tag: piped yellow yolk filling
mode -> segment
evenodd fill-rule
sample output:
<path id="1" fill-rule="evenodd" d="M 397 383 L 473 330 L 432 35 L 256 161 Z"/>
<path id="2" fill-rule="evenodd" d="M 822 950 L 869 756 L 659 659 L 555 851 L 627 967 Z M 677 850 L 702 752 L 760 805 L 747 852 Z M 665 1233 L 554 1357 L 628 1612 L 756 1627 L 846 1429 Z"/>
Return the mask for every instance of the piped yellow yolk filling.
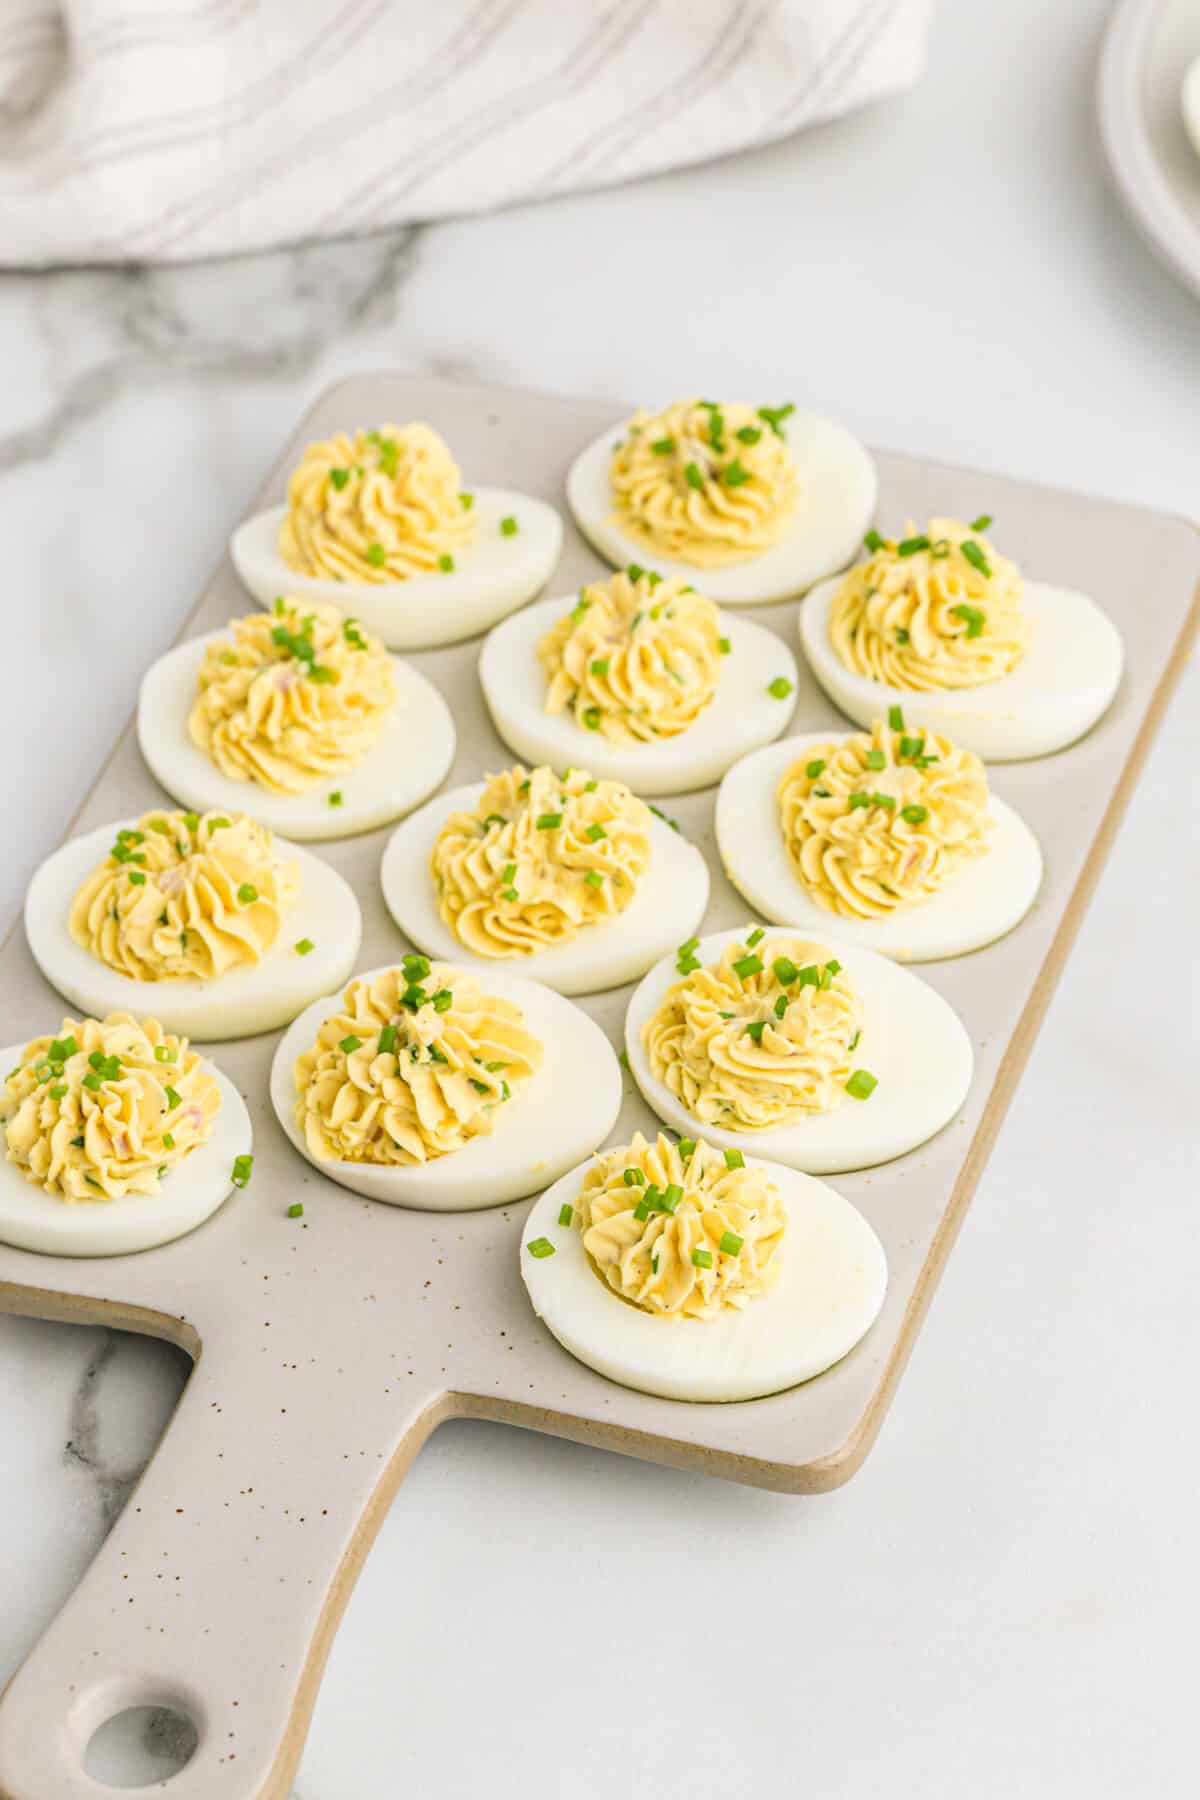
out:
<path id="1" fill-rule="evenodd" d="M 185 1039 L 165 1033 L 158 1021 L 116 1012 L 101 1021 L 64 1019 L 59 1034 L 32 1039 L 0 1092 L 0 1120 L 4 1128 L 7 1160 L 47 1193 L 69 1202 L 102 1202 L 130 1194 L 154 1195 L 169 1172 L 210 1137 L 220 1105 L 220 1089 Z"/>
<path id="2" fill-rule="evenodd" d="M 986 774 L 980 759 L 936 733 L 906 730 L 900 708 L 892 708 L 888 723 L 876 721 L 871 732 L 812 746 L 784 773 L 777 791 L 780 825 L 789 859 L 808 897 L 829 910 L 850 918 L 878 918 L 928 899 L 988 849 L 991 829 Z"/>
<path id="3" fill-rule="evenodd" d="M 545 765 L 528 771 L 520 765 L 489 778 L 474 812 L 455 811 L 445 822 L 432 851 L 431 868 L 441 917 L 464 946 L 479 957 L 512 958 L 570 939 L 583 929 L 616 917 L 629 906 L 650 863 L 650 811 L 625 785 L 572 769 L 561 777 Z"/>
<path id="4" fill-rule="evenodd" d="M 477 1137 L 492 1134 L 518 1089 L 542 1066 L 543 1046 L 525 1027 L 520 1007 L 484 992 L 476 979 L 459 969 L 415 955 L 368 980 L 355 979 L 344 992 L 340 1009 L 323 1023 L 312 1046 L 295 1061 L 296 1123 L 316 1159 L 401 1166 L 427 1163 L 460 1150 Z"/>
<path id="5" fill-rule="evenodd" d="M 854 1053 L 862 1037 L 862 1009 L 850 977 L 827 948 L 789 936 L 765 937 L 760 928 L 742 942 L 726 946 L 716 964 L 700 965 L 689 945 L 682 946 L 676 963 L 684 978 L 670 989 L 641 1032 L 653 1073 L 699 1122 L 737 1132 L 756 1132 L 790 1125 L 810 1116 L 830 1111 L 843 1100 L 854 1073 Z"/>
<path id="6" fill-rule="evenodd" d="M 1023 580 L 1015 564 L 1002 556 L 982 533 L 990 518 L 979 519 L 971 526 L 952 519 L 934 518 L 922 533 L 911 522 L 903 539 L 885 539 L 873 531 L 866 540 L 871 555 L 847 574 L 832 602 L 829 624 L 830 644 L 846 669 L 899 690 L 932 691 L 975 687 L 999 679 L 1018 665 L 1028 649 L 1031 622 L 1022 610 Z"/>
<path id="7" fill-rule="evenodd" d="M 547 679 L 545 711 L 553 715 L 568 709 L 577 723 L 613 742 L 636 743 L 675 737 L 693 725 L 715 696 L 724 647 L 716 605 L 678 579 L 668 580 L 632 565 L 606 581 L 585 585 L 575 606 L 540 641 L 537 652 Z"/>
<path id="8" fill-rule="evenodd" d="M 271 614 L 260 612 L 231 621 L 230 636 L 209 644 L 198 675 L 198 694 L 188 720 L 189 736 L 226 777 L 255 782 L 275 794 L 297 794 L 357 765 L 376 743 L 397 697 L 392 661 L 381 643 L 331 606 L 306 607 L 280 599 Z"/>
<path id="9" fill-rule="evenodd" d="M 402 427 L 387 425 L 369 432 L 343 433 L 309 445 L 288 483 L 288 511 L 280 530 L 279 551 L 288 566 L 304 576 L 383 585 L 419 575 L 453 570 L 455 554 L 473 538 L 472 496 L 463 491 L 460 472 L 444 440 L 428 425 L 418 422 Z"/>
<path id="10" fill-rule="evenodd" d="M 639 410 L 612 456 L 610 474 L 615 522 L 625 534 L 652 552 L 702 568 L 716 568 L 760 554 L 783 536 L 792 522 L 800 491 L 799 475 L 782 428 L 793 406 L 755 408 L 685 399 L 654 416 Z"/>
<path id="11" fill-rule="evenodd" d="M 574 1203 L 574 1221 L 595 1271 L 620 1298 L 658 1317 L 710 1320 L 729 1308 L 741 1309 L 767 1290 L 777 1277 L 787 1214 L 779 1194 L 765 1168 L 746 1168 L 740 1152 L 720 1152 L 702 1141 L 671 1144 L 662 1134 L 652 1146 L 638 1133 L 630 1145 L 599 1154 L 587 1172 Z"/>
<path id="12" fill-rule="evenodd" d="M 270 950 L 299 891 L 299 868 L 279 858 L 270 831 L 244 815 L 157 810 L 144 814 L 135 827 L 121 829 L 108 856 L 85 880 L 73 900 L 68 925 L 75 942 L 118 973 L 140 981 L 172 979 L 215 980 L 232 968 L 255 964 Z"/>

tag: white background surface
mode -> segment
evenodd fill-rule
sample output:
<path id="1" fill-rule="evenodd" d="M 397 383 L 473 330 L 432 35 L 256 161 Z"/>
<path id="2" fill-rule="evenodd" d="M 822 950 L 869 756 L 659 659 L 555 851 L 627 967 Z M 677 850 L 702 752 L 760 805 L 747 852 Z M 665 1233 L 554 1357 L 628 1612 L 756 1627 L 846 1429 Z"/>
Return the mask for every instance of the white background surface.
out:
<path id="1" fill-rule="evenodd" d="M 813 1501 L 778 1498 L 480 1424 L 447 1426 L 424 1451 L 393 1506 L 335 1645 L 296 1790 L 302 1800 L 442 1800 L 805 1792 L 825 1800 L 1176 1797 L 1193 1791 L 1197 1288 L 1196 781 L 1200 674 L 1192 664 L 1163 731 L 878 1446 L 850 1487 Z M 1194 513 L 1200 472 L 1200 308 L 1154 263 L 1106 190 L 1091 117 L 1091 79 L 1105 7 L 1090 0 L 961 0 L 941 7 L 927 80 L 909 96 L 765 152 L 625 190 L 379 241 L 171 274 L 83 273 L 0 281 L 0 521 L 7 678 L 0 722 L 7 833 L 0 902 L 11 919 L 31 867 L 55 843 L 134 698 L 140 668 L 166 645 L 298 409 L 337 372 L 382 363 L 628 399 L 696 390 L 800 401 L 841 418 L 866 439 Z M 0 1318 L 0 1681 L 76 1580 L 166 1419 L 184 1364 L 162 1345 Z"/>

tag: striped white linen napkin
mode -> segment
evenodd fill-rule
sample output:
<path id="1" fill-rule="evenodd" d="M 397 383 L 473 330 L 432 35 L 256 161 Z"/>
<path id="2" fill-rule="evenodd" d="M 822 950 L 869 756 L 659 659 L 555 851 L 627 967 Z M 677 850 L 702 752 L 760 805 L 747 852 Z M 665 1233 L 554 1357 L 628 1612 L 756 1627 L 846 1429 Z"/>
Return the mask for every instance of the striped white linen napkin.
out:
<path id="1" fill-rule="evenodd" d="M 930 0 L 3 0 L 0 18 L 0 265 L 29 267 L 65 262 L 180 261 L 345 235 L 613 183 L 766 142 L 912 83 L 920 73 Z"/>

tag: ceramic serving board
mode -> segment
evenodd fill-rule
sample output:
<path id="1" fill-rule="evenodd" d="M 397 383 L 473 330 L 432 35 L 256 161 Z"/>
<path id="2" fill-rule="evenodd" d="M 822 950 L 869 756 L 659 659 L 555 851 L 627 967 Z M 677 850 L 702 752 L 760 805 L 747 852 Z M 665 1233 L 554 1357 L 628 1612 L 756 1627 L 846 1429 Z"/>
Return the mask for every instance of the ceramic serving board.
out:
<path id="1" fill-rule="evenodd" d="M 66 1260 L 0 1248 L 0 1306 L 18 1313 L 121 1327 L 174 1340 L 196 1364 L 158 1452 L 77 1591 L 13 1679 L 0 1705 L 0 1795 L 6 1800 L 82 1800 L 108 1793 L 82 1770 L 83 1747 L 101 1722 L 130 1705 L 171 1704 L 196 1722 L 199 1748 L 170 1785 L 176 1800 L 281 1800 L 290 1787 L 331 1637 L 387 1505 L 424 1438 L 449 1416 L 486 1417 L 782 1491 L 816 1493 L 847 1480 L 873 1442 L 1186 652 L 1200 559 L 1200 538 L 1184 520 L 892 453 L 879 454 L 882 521 L 994 512 L 998 541 L 1032 576 L 1090 592 L 1120 625 L 1128 667 L 1112 710 L 1084 742 L 1051 759 L 995 768 L 994 788 L 1034 826 L 1046 853 L 1045 885 L 1032 912 L 1008 938 L 977 954 L 920 969 L 966 1021 L 976 1049 L 976 1078 L 964 1109 L 934 1141 L 893 1164 L 834 1182 L 868 1217 L 886 1247 L 891 1285 L 879 1322 L 846 1361 L 807 1385 L 765 1400 L 723 1406 L 670 1403 L 617 1387 L 574 1361 L 541 1327 L 528 1306 L 516 1261 L 523 1205 L 464 1215 L 428 1215 L 363 1201 L 326 1180 L 292 1152 L 266 1097 L 274 1035 L 218 1045 L 213 1055 L 245 1095 L 254 1121 L 254 1179 L 195 1233 L 158 1250 L 107 1260 Z M 560 503 L 570 457 L 623 411 L 601 402 L 424 382 L 384 373 L 357 375 L 326 392 L 298 426 L 255 504 L 281 500 L 286 471 L 306 441 L 354 425 L 424 417 L 448 438 L 470 484 L 499 483 Z M 492 732 L 477 686 L 478 641 L 413 657 L 449 700 L 460 737 L 449 786 L 511 762 Z M 0 954 L 0 1039 L 11 1043 L 58 1025 L 65 1007 L 35 971 L 19 927 Z M 385 832 L 319 847 L 356 887 L 364 912 L 363 968 L 394 959 L 406 948 L 384 910 L 377 877 Z M 100 776 L 74 829 L 131 817 L 162 800 L 127 731 Z M 711 790 L 664 804 L 709 858 L 714 882 L 705 930 L 726 929 L 749 918 L 714 856 Z M 212 629 L 251 605 L 224 560 L 185 631 Z M 790 729 L 846 728 L 803 669 Z M 570 528 L 554 591 L 568 593 L 601 567 Z M 618 1045 L 628 989 L 583 1003 Z M 653 1122 L 629 1081 L 614 1143 Z M 794 645 L 797 607 L 788 603 L 750 612 Z"/>

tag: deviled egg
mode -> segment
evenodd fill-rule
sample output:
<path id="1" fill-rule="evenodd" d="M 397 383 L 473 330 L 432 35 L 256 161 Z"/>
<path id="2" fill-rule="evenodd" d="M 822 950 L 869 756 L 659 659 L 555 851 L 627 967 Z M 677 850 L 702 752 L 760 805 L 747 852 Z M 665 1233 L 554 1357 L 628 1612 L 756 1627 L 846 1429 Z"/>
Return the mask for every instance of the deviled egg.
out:
<path id="1" fill-rule="evenodd" d="M 962 954 L 992 942 L 1016 926 L 1032 905 L 1041 882 L 1042 860 L 1037 841 L 1018 814 L 990 792 L 980 758 L 933 732 L 907 727 L 903 709 L 895 705 L 868 733 L 796 736 L 748 756 L 724 777 L 716 803 L 715 830 L 721 861 L 733 885 L 767 919 L 814 936 L 833 928 L 842 943 L 876 950 L 902 961 L 932 960 Z"/>
<path id="2" fill-rule="evenodd" d="M 254 614 L 231 621 L 228 634 L 215 632 L 184 643 L 154 663 L 141 683 L 137 737 L 148 766 L 169 794 L 196 812 L 228 813 L 249 808 L 261 824 L 297 839 L 316 840 L 355 835 L 396 819 L 425 799 L 442 781 L 454 757 L 455 734 L 449 708 L 432 684 L 331 606 L 310 607 L 279 598 L 271 615 Z"/>
<path id="3" fill-rule="evenodd" d="M 400 930 L 425 951 L 482 973 L 507 960 L 564 994 L 588 993 L 620 985 L 643 974 L 672 945 L 696 929 L 707 905 L 710 878 L 702 854 L 620 782 L 596 778 L 578 767 L 559 775 L 550 767 L 517 767 L 439 796 L 393 832 L 384 855 L 381 876 L 385 901 Z"/>
<path id="4" fill-rule="evenodd" d="M 32 953 L 46 979 L 73 1004 L 90 1014 L 153 1011 L 167 1029 L 209 1041 L 255 1034 L 284 1025 L 314 998 L 342 985 L 354 966 L 361 937 L 361 915 L 353 891 L 338 873 L 311 853 L 272 837 L 270 830 L 244 815 L 152 809 L 135 821 L 100 828 L 59 848 L 36 872 L 27 895 L 24 924 Z"/>
<path id="5" fill-rule="evenodd" d="M 0 1133 L 6 1157 L 0 1164 L 0 1241 L 28 1250 L 67 1256 L 115 1255 L 151 1248 L 186 1234 L 219 1209 L 233 1188 L 245 1186 L 251 1171 L 251 1124 L 239 1092 L 217 1068 L 190 1049 L 186 1039 L 167 1033 L 157 1020 L 115 1011 L 105 1018 L 63 1019 L 60 1031 L 0 1052 L 10 1070 L 0 1090 Z"/>
<path id="6" fill-rule="evenodd" d="M 887 1275 L 883 1248 L 868 1222 L 834 1190 L 809 1175 L 698 1140 L 649 1143 L 638 1133 L 629 1145 L 605 1151 L 558 1181 L 532 1205 L 522 1234 L 520 1264 L 533 1309 L 565 1349 L 597 1372 L 626 1386 L 666 1398 L 707 1402 L 747 1401 L 798 1385 L 840 1361 L 871 1328 L 883 1304 Z"/>
<path id="7" fill-rule="evenodd" d="M 974 1058 L 966 1030 L 947 1002 L 918 977 L 880 954 L 840 944 L 818 943 L 758 927 L 689 940 L 648 974 L 635 992 L 626 1015 L 625 1046 L 631 1072 L 648 1106 L 686 1140 L 701 1135 L 718 1150 L 745 1148 L 807 1173 L 824 1174 L 866 1168 L 907 1153 L 947 1125 L 969 1090 Z"/>
<path id="8" fill-rule="evenodd" d="M 281 1125 L 297 1150 L 331 1179 L 371 1199 L 426 1210 L 471 1210 L 509 1202 L 554 1180 L 607 1137 L 620 1108 L 622 1084 L 617 1058 L 602 1031 L 580 1008 L 538 984 L 490 969 L 484 982 L 464 969 L 411 953 L 399 965 L 372 970 L 352 981 L 343 994 L 317 1002 L 296 1020 L 280 1043 L 271 1072 L 271 1097 Z"/>
<path id="9" fill-rule="evenodd" d="M 525 761 L 561 765 L 584 760 L 594 775 L 625 782 L 646 794 L 662 796 L 713 784 L 738 757 L 778 736 L 788 723 L 797 677 L 796 663 L 777 635 L 748 621 L 724 618 L 710 599 L 676 577 L 667 581 L 635 564 L 607 579 L 585 585 L 576 599 L 551 599 L 527 608 L 491 631 L 480 658 L 480 681 L 498 733 Z"/>
<path id="10" fill-rule="evenodd" d="M 488 628 L 543 588 L 561 555 L 562 525 L 558 512 L 537 498 L 504 489 L 466 487 L 447 444 L 428 424 L 416 422 L 345 433 L 309 445 L 289 480 L 287 504 L 254 515 L 234 533 L 229 547 L 236 570 L 252 595 L 266 607 L 282 592 L 306 606 L 334 605 L 393 650 L 428 648 L 452 643 Z"/>
<path id="11" fill-rule="evenodd" d="M 902 704 L 912 725 L 944 733 L 990 761 L 1020 760 L 1056 752 L 1084 735 L 1107 710 L 1119 686 L 1123 656 L 1120 634 L 1090 598 L 1075 591 L 1023 580 L 1017 567 L 984 534 L 991 518 L 984 515 L 967 524 L 949 518 L 932 518 L 924 532 L 911 523 L 899 539 L 866 534 L 867 557 L 841 578 L 824 583 L 809 595 L 800 614 L 800 639 L 816 680 L 839 708 L 864 727 L 894 704 Z"/>
<path id="12" fill-rule="evenodd" d="M 705 593 L 729 606 L 778 600 L 800 593 L 850 562 L 874 512 L 878 481 L 868 451 L 842 427 L 787 405 L 757 407 L 687 399 L 654 414 L 641 411 L 594 442 L 573 464 L 567 479 L 567 497 L 580 530 L 613 565 L 648 562 L 666 578 L 702 579 Z"/>

